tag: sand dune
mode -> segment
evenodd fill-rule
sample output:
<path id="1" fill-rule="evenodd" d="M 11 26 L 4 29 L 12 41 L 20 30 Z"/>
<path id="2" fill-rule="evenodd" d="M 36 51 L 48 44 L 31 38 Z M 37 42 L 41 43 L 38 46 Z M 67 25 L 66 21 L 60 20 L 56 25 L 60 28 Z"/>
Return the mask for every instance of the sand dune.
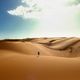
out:
<path id="1" fill-rule="evenodd" d="M 1 42 L 0 45 L 0 50 L 5 50 L 17 52 L 22 54 L 31 55 L 37 55 L 37 52 L 40 51 L 41 53 L 41 55 L 50 55 L 50 50 L 47 50 L 49 49 L 39 44 L 34 44 L 30 42 Z M 46 51 L 46 52 L 45 53 L 45 51 Z"/>
<path id="2" fill-rule="evenodd" d="M 68 40 L 73 38 L 62 38 L 57 40 L 56 40 L 52 42 L 53 41 L 50 41 L 52 45 L 55 45 Z"/>
<path id="3" fill-rule="evenodd" d="M 63 37 L 61 38 L 38 38 L 30 39 L 30 41 L 25 39 L 24 41 L 22 40 L 15 40 L 17 41 L 11 40 L 4 40 L 0 41 L 0 80 L 80 80 L 80 38 L 74 38 L 76 37 L 71 38 L 67 38 Z M 38 55 L 38 52 L 40 52 L 40 55 Z M 50 45 L 47 44 L 50 43 Z"/>
<path id="4" fill-rule="evenodd" d="M 52 38 L 35 38 L 29 41 L 37 43 L 47 44 L 47 43 L 59 40 L 66 38 L 67 37 L 56 37 Z"/>
<path id="5" fill-rule="evenodd" d="M 72 38 L 70 39 L 62 40 L 62 42 L 61 42 L 56 45 L 51 47 L 52 48 L 61 50 L 62 48 L 62 50 L 67 48 L 72 45 L 80 41 L 80 39 L 78 38 Z"/>
<path id="6" fill-rule="evenodd" d="M 29 55 L 28 54 L 30 55 L 31 53 L 32 55 L 31 50 L 35 50 L 36 51 L 35 45 L 34 47 L 31 43 L 27 43 L 26 44 L 22 42 L 1 42 L 0 45 L 0 49 L 5 50 L 13 51 L 25 54 Z M 25 45 L 27 44 L 27 46 Z"/>
<path id="7" fill-rule="evenodd" d="M 46 45 L 51 46 L 58 44 L 67 40 L 71 39 L 73 38 L 62 38 L 60 39 L 54 39 L 47 42 L 49 43 L 46 43 Z"/>

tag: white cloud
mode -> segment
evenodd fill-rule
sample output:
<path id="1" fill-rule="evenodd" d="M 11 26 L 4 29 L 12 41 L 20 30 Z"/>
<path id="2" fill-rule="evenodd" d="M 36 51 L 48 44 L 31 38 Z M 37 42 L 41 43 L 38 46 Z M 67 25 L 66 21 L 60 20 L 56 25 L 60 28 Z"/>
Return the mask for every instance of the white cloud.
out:
<path id="1" fill-rule="evenodd" d="M 36 4 L 38 3 L 36 1 L 38 0 L 22 0 L 22 3 L 24 3 L 30 6 L 31 7 Z"/>
<path id="2" fill-rule="evenodd" d="M 34 0 L 22 0 L 22 3 L 26 3 L 25 4 L 30 6 L 26 7 L 22 6 L 24 5 L 16 6 L 18 7 L 12 10 L 8 10 L 7 12 L 11 15 L 18 16 L 20 16 L 24 18 L 37 18 L 40 14 L 39 13 L 41 10 L 37 5 L 35 2 L 31 2 Z"/>
<path id="3" fill-rule="evenodd" d="M 22 6 L 24 5 L 17 6 L 17 8 L 12 10 L 9 10 L 8 13 L 15 16 L 20 16 L 24 18 L 42 18 L 47 15 L 52 13 L 53 14 L 52 12 L 56 13 L 56 11 L 59 11 L 57 10 L 63 6 L 60 6 L 65 4 L 63 3 L 67 0 L 55 0 L 57 1 L 51 0 L 21 0 L 21 2 L 26 4 L 27 5 L 29 6 L 27 7 Z"/>
<path id="4" fill-rule="evenodd" d="M 62 17 L 63 19 L 63 16 L 66 17 L 64 16 L 68 14 L 69 16 L 71 14 L 72 15 L 77 11 L 79 11 L 80 5 L 78 4 L 79 5 L 65 6 L 67 1 L 69 0 L 21 0 L 21 2 L 27 4 L 25 5 L 30 5 L 27 7 L 22 6 L 24 5 L 17 6 L 17 8 L 12 10 L 8 10 L 8 13 L 15 16 L 20 16 L 24 18 L 32 18 L 30 17 L 35 18 L 40 18 L 47 17 L 48 15 L 48 17 L 52 15 L 52 17 L 59 16 L 57 17 Z"/>
<path id="5" fill-rule="evenodd" d="M 32 11 L 30 8 L 21 6 L 19 6 L 15 9 L 11 10 L 8 11 L 9 14 L 17 16 L 22 16 L 26 14 L 27 13 L 33 12 Z"/>
<path id="6" fill-rule="evenodd" d="M 78 12 L 79 14 L 80 10 L 80 4 L 76 5 L 67 6 L 66 3 L 68 0 L 22 0 L 22 3 L 26 3 L 24 4 L 29 5 L 29 7 L 25 7 L 21 5 L 22 6 L 18 6 L 16 9 L 10 10 L 8 12 L 9 14 L 17 16 L 20 16 L 24 18 L 38 18 L 40 20 L 40 24 L 36 30 L 35 31 L 33 35 L 38 36 L 36 35 L 41 36 L 45 35 L 44 36 L 48 35 L 46 36 L 52 36 L 50 35 L 54 36 L 54 34 L 57 35 L 65 35 L 69 33 L 69 34 L 73 35 L 74 33 L 74 36 L 79 29 L 78 30 L 77 25 L 75 21 L 75 18 Z M 41 12 L 40 10 L 41 8 Z"/>

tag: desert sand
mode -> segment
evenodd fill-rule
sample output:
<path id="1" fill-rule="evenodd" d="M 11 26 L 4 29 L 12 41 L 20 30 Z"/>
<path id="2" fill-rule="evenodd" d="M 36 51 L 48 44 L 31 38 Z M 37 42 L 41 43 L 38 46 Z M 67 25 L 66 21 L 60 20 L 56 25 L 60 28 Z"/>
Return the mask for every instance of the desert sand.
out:
<path id="1" fill-rule="evenodd" d="M 80 38 L 73 37 L 69 38 L 63 37 L 55 37 L 53 38 L 38 38 L 28 39 L 8 40 L 10 39 L 2 40 L 0 42 L 0 80 L 80 80 Z M 38 54 L 39 51 L 39 56 Z"/>

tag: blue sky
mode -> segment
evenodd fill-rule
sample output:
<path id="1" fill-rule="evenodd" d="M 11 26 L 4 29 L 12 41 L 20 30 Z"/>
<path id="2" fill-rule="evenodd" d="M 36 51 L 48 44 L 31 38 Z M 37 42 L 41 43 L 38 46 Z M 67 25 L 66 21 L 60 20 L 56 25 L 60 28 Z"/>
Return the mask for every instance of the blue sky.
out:
<path id="1" fill-rule="evenodd" d="M 7 10 L 13 9 L 17 7 L 17 6 L 21 4 L 21 0 L 0 0 L 0 38 L 21 38 L 28 37 L 26 36 L 30 34 L 33 29 L 34 31 L 34 26 L 36 25 L 36 21 L 32 19 L 26 19 L 26 20 L 19 17 L 13 16 L 7 13 Z"/>
<path id="2" fill-rule="evenodd" d="M 80 0 L 0 0 L 0 39 L 11 38 L 17 38 L 34 37 L 53 37 L 58 36 L 56 37 L 65 36 L 79 36 L 80 28 Z"/>

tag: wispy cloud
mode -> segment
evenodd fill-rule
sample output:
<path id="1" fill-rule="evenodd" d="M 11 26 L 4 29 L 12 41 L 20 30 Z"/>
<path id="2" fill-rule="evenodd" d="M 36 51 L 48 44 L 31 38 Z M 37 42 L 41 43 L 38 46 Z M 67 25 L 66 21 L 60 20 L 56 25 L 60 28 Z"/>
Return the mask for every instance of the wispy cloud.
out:
<path id="1" fill-rule="evenodd" d="M 11 15 L 24 17 L 22 18 L 31 18 L 32 17 L 33 18 L 37 16 L 41 10 L 37 5 L 35 2 L 31 2 L 34 0 L 22 0 L 22 3 L 26 3 L 24 4 L 29 5 L 24 7 L 23 5 L 17 6 L 17 8 L 10 10 L 6 11 Z"/>
<path id="2" fill-rule="evenodd" d="M 19 5 L 16 9 L 10 10 L 8 12 L 9 14 L 17 16 L 22 16 L 26 14 L 27 13 L 33 12 L 31 11 L 33 10 L 27 7 L 23 7 L 22 4 L 20 7 Z"/>

